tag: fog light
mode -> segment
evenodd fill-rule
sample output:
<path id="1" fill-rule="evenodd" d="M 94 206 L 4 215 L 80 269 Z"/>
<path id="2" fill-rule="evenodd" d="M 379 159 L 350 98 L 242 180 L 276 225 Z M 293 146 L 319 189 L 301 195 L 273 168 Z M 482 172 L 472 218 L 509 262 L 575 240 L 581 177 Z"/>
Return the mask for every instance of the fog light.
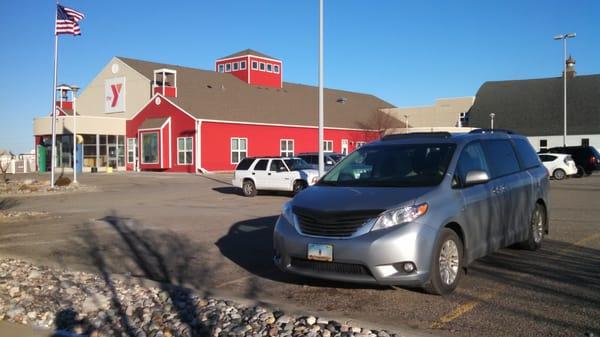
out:
<path id="1" fill-rule="evenodd" d="M 411 273 L 416 269 L 414 264 L 410 262 L 405 262 L 402 267 L 404 272 L 409 273 Z"/>

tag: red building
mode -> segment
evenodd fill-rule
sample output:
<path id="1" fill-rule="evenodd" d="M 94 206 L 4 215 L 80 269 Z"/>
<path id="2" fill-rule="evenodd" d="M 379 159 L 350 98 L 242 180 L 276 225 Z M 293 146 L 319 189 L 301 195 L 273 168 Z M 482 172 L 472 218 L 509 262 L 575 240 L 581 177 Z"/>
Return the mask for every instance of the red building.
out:
<path id="1" fill-rule="evenodd" d="M 133 69 L 149 78 L 153 78 L 151 99 L 126 122 L 126 133 L 127 169 L 154 170 L 174 172 L 223 171 L 233 170 L 240 159 L 249 156 L 286 155 L 317 151 L 318 87 L 282 82 L 283 61 L 250 50 L 246 50 L 217 60 L 215 64 L 215 71 L 210 71 L 123 58 L 119 58 Z M 380 109 L 394 107 L 375 96 L 339 90 L 324 89 L 325 123 L 324 151 L 348 153 L 365 143 L 378 138 L 381 127 L 375 123 L 383 113 Z"/>

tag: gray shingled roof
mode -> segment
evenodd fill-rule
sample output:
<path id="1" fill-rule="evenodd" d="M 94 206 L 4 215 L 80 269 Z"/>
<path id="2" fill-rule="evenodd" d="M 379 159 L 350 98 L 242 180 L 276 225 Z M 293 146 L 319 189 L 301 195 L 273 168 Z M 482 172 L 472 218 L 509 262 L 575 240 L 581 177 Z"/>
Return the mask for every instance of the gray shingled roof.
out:
<path id="1" fill-rule="evenodd" d="M 563 134 L 563 77 L 538 79 L 485 82 L 478 91 L 473 107 L 469 110 L 469 126 L 476 127 L 489 127 L 490 123 L 489 113 L 495 113 L 494 127 L 508 129 L 530 136 L 559 135 Z M 600 75 L 584 75 L 569 79 L 567 84 L 568 134 L 600 134 Z"/>
<path id="2" fill-rule="evenodd" d="M 177 97 L 169 99 L 195 117 L 201 119 L 293 125 L 316 126 L 318 122 L 318 87 L 284 82 L 282 89 L 254 85 L 250 85 L 230 74 L 171 65 L 162 64 L 119 57 L 124 62 L 150 80 L 153 76 L 153 70 L 167 67 L 177 71 Z M 378 114 L 384 114 L 380 109 L 394 106 L 372 95 L 338 90 L 324 89 L 325 126 L 332 127 L 365 129 L 372 125 Z M 392 127 L 402 127 L 401 121 L 394 119 Z M 337 102 L 343 98 L 347 99 L 343 103 Z"/>
<path id="3" fill-rule="evenodd" d="M 238 56 L 251 55 L 267 58 L 278 60 L 280 59 L 278 59 L 267 55 L 253 50 L 251 49 L 247 49 L 240 51 L 230 55 L 220 58 L 218 59 L 224 59 L 236 57 Z"/>

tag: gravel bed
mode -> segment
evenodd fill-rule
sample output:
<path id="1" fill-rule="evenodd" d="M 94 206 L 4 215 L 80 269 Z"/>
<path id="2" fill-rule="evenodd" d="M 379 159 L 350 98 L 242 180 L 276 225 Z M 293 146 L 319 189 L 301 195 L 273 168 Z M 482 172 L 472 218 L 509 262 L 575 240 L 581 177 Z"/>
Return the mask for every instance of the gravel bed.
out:
<path id="1" fill-rule="evenodd" d="M 0 319 L 18 323 L 37 326 L 84 336 L 120 336 L 139 337 L 208 336 L 212 337 L 229 336 L 342 337 L 400 337 L 389 332 L 363 329 L 357 326 L 311 316 L 295 316 L 263 306 L 249 306 L 225 300 L 198 296 L 183 287 L 168 286 L 148 287 L 133 279 L 111 279 L 107 276 L 37 266 L 20 260 L 0 258 Z"/>

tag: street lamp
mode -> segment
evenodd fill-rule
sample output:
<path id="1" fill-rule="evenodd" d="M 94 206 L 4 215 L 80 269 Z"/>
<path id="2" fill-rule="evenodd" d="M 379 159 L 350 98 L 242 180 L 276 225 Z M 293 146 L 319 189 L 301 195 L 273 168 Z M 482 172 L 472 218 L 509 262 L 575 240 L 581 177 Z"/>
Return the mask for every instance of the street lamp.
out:
<path id="1" fill-rule="evenodd" d="M 493 130 L 494 128 L 494 121 L 495 113 L 491 113 L 489 114 L 491 126 L 490 129 Z"/>
<path id="2" fill-rule="evenodd" d="M 564 118 L 563 131 L 563 147 L 567 146 L 566 145 L 567 125 L 567 73 L 566 75 L 567 67 L 567 39 L 576 37 L 576 33 L 566 33 L 568 34 L 563 34 L 555 36 L 553 40 L 562 40 L 563 42 L 564 59 L 563 66 L 564 64 L 563 77 L 563 84 L 564 94 L 563 92 L 564 100 L 564 113 L 563 120 Z"/>
<path id="3" fill-rule="evenodd" d="M 73 183 L 77 183 L 77 139 L 76 124 L 77 106 L 76 108 L 77 93 L 80 88 L 74 85 L 69 86 L 72 93 L 73 109 Z"/>
<path id="4" fill-rule="evenodd" d="M 318 84 L 318 109 L 318 147 L 319 153 L 318 166 L 319 176 L 322 177 L 325 172 L 324 149 L 324 105 L 323 72 L 324 68 L 323 53 L 323 0 L 319 0 L 319 66 L 318 77 L 319 75 Z"/>

